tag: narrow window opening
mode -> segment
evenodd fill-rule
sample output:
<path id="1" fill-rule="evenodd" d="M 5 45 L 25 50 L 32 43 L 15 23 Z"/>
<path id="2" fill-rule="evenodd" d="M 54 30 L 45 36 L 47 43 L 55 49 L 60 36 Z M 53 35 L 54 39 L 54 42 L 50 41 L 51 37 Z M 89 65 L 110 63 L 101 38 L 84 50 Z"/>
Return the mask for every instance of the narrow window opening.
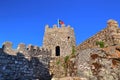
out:
<path id="1" fill-rule="evenodd" d="M 60 56 L 60 47 L 58 46 L 56 46 L 56 56 Z"/>
<path id="2" fill-rule="evenodd" d="M 68 37 L 68 41 L 70 39 L 69 35 Z"/>

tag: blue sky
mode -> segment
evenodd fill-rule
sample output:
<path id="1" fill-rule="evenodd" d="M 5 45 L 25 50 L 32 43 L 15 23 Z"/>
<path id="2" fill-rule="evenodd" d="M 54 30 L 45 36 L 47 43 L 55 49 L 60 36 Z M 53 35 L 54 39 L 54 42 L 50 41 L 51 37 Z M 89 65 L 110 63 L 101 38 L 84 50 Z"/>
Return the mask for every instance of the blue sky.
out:
<path id="1" fill-rule="evenodd" d="M 62 20 L 67 25 L 71 25 L 74 29 L 76 38 L 76 42 L 77 46 L 79 44 L 99 31 L 106 27 L 107 24 L 106 23 L 108 19 L 113 19 L 118 21 L 119 24 L 120 22 L 120 0 L 0 0 L 0 45 L 2 45 L 2 43 L 6 41 L 10 41 L 13 42 L 14 48 L 21 42 L 27 44 L 25 45 L 31 44 L 35 45 L 42 46 L 45 25 L 47 24 L 52 27 L 52 25 L 57 24 L 57 20 L 58 18 Z"/>

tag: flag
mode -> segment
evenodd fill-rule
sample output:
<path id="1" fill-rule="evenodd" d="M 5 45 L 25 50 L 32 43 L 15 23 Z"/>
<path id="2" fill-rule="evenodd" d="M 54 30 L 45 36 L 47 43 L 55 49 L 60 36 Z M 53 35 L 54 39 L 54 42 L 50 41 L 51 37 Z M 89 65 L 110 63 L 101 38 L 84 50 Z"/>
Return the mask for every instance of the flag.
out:
<path id="1" fill-rule="evenodd" d="M 59 20 L 59 24 L 61 25 L 65 23 L 61 20 Z"/>

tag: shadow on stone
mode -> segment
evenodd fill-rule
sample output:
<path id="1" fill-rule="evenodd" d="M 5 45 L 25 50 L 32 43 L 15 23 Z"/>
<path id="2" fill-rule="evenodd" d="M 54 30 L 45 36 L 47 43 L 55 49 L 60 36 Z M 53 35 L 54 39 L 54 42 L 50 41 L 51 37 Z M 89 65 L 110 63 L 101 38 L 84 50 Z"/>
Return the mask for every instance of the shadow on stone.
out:
<path id="1" fill-rule="evenodd" d="M 0 80 L 51 80 L 51 77 L 49 73 L 48 66 L 48 65 L 43 64 L 38 57 L 31 57 L 31 59 L 30 60 L 26 59 L 24 55 L 21 53 L 17 53 L 17 55 L 10 55 L 2 51 L 0 53 Z"/>

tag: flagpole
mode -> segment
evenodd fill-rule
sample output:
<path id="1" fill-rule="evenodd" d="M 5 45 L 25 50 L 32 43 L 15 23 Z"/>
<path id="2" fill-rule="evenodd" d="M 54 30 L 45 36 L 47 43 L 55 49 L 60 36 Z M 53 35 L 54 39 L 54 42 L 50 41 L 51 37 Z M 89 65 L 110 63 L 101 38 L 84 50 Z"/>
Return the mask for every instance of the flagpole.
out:
<path id="1" fill-rule="evenodd" d="M 58 29 L 59 27 L 59 18 L 58 20 Z"/>

